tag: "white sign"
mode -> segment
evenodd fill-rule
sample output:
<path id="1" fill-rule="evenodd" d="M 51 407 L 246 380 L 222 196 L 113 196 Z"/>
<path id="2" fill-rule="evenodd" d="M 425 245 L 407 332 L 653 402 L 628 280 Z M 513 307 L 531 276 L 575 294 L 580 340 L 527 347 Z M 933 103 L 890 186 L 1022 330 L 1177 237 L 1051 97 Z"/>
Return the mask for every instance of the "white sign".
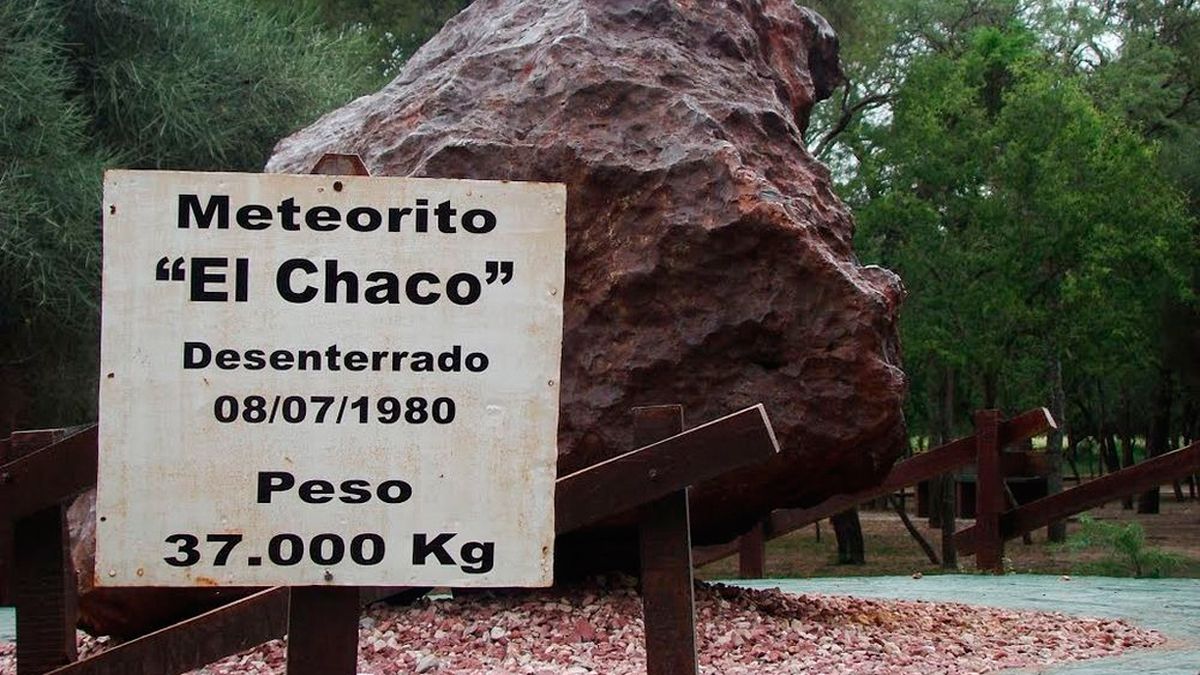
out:
<path id="1" fill-rule="evenodd" d="M 283 585 L 546 586 L 552 582 L 553 514 L 565 237 L 565 188 L 557 184 L 418 179 L 111 170 L 105 178 L 102 336 L 96 582 L 108 586 Z"/>

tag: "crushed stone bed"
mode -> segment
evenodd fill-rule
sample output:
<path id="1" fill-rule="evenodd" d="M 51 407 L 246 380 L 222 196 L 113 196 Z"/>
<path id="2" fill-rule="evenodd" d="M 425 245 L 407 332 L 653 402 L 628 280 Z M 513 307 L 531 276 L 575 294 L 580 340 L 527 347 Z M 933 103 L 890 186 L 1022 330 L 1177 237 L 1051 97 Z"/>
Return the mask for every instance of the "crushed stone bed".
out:
<path id="1" fill-rule="evenodd" d="M 956 674 L 978 673 L 1103 657 L 1164 643 L 1164 635 L 1118 620 L 1073 617 L 1059 613 L 1008 610 L 955 603 L 869 600 L 843 596 L 791 595 L 775 590 L 758 590 L 701 583 L 696 588 L 697 638 L 702 672 L 713 674 L 869 673 Z M 473 594 L 453 599 L 424 599 L 408 607 L 371 606 L 360 620 L 359 672 L 380 675 L 396 673 L 619 674 L 645 673 L 641 601 L 629 580 L 623 579 L 567 589 Z M 278 639 L 194 672 L 203 675 L 284 673 L 285 642 Z M 15 673 L 14 645 L 0 642 L 0 673 Z M 104 650 L 114 642 L 80 635 L 82 655 Z"/>

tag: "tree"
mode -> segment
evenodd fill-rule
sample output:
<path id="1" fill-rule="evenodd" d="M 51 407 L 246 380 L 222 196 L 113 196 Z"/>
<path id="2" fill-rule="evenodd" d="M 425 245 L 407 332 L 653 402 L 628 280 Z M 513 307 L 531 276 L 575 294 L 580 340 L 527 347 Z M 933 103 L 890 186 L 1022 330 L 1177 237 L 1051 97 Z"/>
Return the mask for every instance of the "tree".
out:
<path id="1" fill-rule="evenodd" d="M 837 551 L 837 564 L 841 565 L 848 564 L 860 565 L 865 564 L 865 551 L 863 534 L 857 506 L 831 516 L 830 521 L 835 532 Z"/>
<path id="2" fill-rule="evenodd" d="M 864 149 L 865 133 L 869 119 L 888 112 L 895 99 L 897 89 L 915 58 L 932 53 L 955 54 L 966 48 L 966 36 L 977 27 L 1003 25 L 1030 11 L 1014 0 L 816 0 L 808 4 L 823 15 L 838 31 L 845 81 L 829 102 L 816 109 L 810 130 L 809 145 L 814 155 L 838 169 L 853 173 Z"/>
<path id="3" fill-rule="evenodd" d="M 952 427 L 938 416 L 961 416 L 965 410 L 944 399 L 956 391 L 983 407 L 1041 405 L 1051 388 L 1064 388 L 1055 371 L 1074 382 L 1080 373 L 1133 373 L 1154 364 L 1157 310 L 1165 296 L 1188 302 L 1187 275 L 1194 254 L 1185 202 L 1158 164 L 1158 150 L 1115 116 L 1099 110 L 1080 77 L 1060 68 L 1061 58 L 1025 25 L 1015 21 L 1001 27 L 983 26 L 967 33 L 961 49 L 931 50 L 913 58 L 895 92 L 889 116 L 864 120 L 856 176 L 846 184 L 845 194 L 857 210 L 859 254 L 898 270 L 911 291 L 900 323 L 919 421 Z"/>
<path id="4" fill-rule="evenodd" d="M 1189 0 L 1132 0 L 1118 5 L 1113 30 L 1122 48 L 1098 68 L 1091 86 L 1097 98 L 1124 116 L 1143 136 L 1159 144 L 1162 149 L 1158 159 L 1161 167 L 1187 195 L 1189 210 L 1194 216 L 1200 212 L 1200 105 L 1200 6 Z M 1157 455 L 1170 449 L 1175 403 L 1180 400 L 1181 417 L 1200 397 L 1200 367 L 1193 356 L 1200 348 L 1200 313 L 1196 305 L 1166 294 L 1160 303 L 1157 324 L 1160 336 L 1153 384 L 1142 387 L 1153 392 L 1144 408 L 1144 418 L 1151 422 L 1145 431 L 1148 455 Z M 1158 512 L 1158 489 L 1145 492 L 1139 501 L 1139 512 Z M 1191 296 L 1200 294 L 1200 269 L 1194 256 L 1190 273 Z M 1192 248 L 1199 233 L 1194 230 Z M 1180 419 L 1180 427 L 1190 422 Z"/>

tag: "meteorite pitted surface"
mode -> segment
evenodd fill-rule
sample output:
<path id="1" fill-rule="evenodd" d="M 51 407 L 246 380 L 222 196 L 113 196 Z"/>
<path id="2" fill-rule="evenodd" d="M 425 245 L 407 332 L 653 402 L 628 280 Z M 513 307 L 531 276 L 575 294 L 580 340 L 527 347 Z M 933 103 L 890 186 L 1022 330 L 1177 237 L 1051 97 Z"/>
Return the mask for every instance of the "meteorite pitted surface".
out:
<path id="1" fill-rule="evenodd" d="M 853 218 L 832 191 L 830 173 L 806 151 L 803 137 L 811 108 L 840 82 L 836 37 L 821 17 L 786 0 L 708 2 L 581 0 L 479 0 L 452 21 L 410 60 L 400 75 L 380 92 L 358 99 L 279 143 L 267 170 L 305 173 L 324 152 L 357 152 L 375 175 L 427 176 L 564 182 L 568 187 L 567 275 L 559 441 L 560 475 L 631 449 L 630 406 L 681 402 L 691 423 L 712 419 L 757 402 L 764 402 L 784 451 L 775 460 L 694 489 L 691 511 L 696 544 L 726 540 L 774 507 L 811 505 L 830 495 L 875 484 L 899 455 L 905 440 L 901 404 L 905 383 L 898 356 L 896 316 L 903 294 L 898 278 L 885 270 L 859 265 L 852 249 Z"/>

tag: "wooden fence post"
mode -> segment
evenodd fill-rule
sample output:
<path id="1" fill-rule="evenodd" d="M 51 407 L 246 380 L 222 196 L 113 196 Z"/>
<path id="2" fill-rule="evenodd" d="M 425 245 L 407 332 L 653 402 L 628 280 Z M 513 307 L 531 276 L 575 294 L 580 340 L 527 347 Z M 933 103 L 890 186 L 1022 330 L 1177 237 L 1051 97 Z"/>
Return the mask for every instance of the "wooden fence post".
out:
<path id="1" fill-rule="evenodd" d="M 17 617 L 17 652 L 18 675 L 39 675 L 76 660 L 76 592 L 73 567 L 70 556 L 65 505 L 54 505 L 16 522 L 14 527 L 15 561 L 13 573 L 15 584 L 14 595 Z"/>
<path id="2" fill-rule="evenodd" d="M 954 542 L 957 512 L 956 486 L 957 482 L 953 472 L 948 472 L 936 478 L 937 489 L 931 484 L 931 493 L 936 493 L 937 497 L 933 501 L 932 508 L 937 509 L 939 526 L 941 534 L 942 562 L 943 569 L 957 570 L 959 566 L 957 552 Z"/>
<path id="3" fill-rule="evenodd" d="M 1001 470 L 1000 455 L 1001 450 L 998 440 L 999 414 L 997 410 L 978 410 L 974 415 L 977 455 L 976 500 L 976 528 L 978 545 L 975 550 L 977 569 L 1003 574 L 1003 560 L 1004 542 L 1000 533 L 1000 517 L 1005 508 L 1004 477 Z"/>
<path id="4" fill-rule="evenodd" d="M 13 604 L 13 594 L 14 585 L 12 577 L 13 571 L 14 544 L 11 519 L 0 513 L 0 606 L 8 606 Z M 0 439 L 0 467 L 10 461 L 11 438 Z M 0 486 L 9 479 L 1 467 L 0 470 Z"/>
<path id="5" fill-rule="evenodd" d="M 739 538 L 739 577 L 746 579 L 762 579 L 765 575 L 765 545 L 766 541 L 764 521 L 760 521 Z"/>
<path id="6" fill-rule="evenodd" d="M 67 504 L 55 503 L 17 520 L 12 526 L 13 584 L 12 594 L 17 614 L 17 675 L 39 675 L 74 661 L 77 656 L 75 623 L 77 606 L 74 568 L 71 560 L 66 518 Z M 12 435 L 10 449 L 11 459 L 17 459 L 61 439 L 65 430 L 56 429 L 16 433 Z"/>
<path id="7" fill-rule="evenodd" d="M 695 675 L 698 671 L 694 621 L 694 607 L 688 490 L 684 488 L 660 498 L 642 507 L 639 532 L 641 560 L 641 579 L 643 602 L 647 668 L 648 675 Z M 677 405 L 639 407 L 633 410 L 635 445 L 643 446 L 683 432 L 683 408 Z M 653 470 L 644 478 L 652 482 L 658 477 Z"/>
<path id="8" fill-rule="evenodd" d="M 1110 473 L 1065 491 L 1034 500 L 1002 514 L 999 520 L 1000 537 L 1006 540 L 1077 513 L 1096 507 L 1113 500 L 1130 491 L 1139 492 L 1200 469 L 1200 441 L 1189 446 L 1147 459 L 1131 467 Z M 977 526 L 961 530 L 956 536 L 956 544 L 963 552 L 974 552 L 980 540 Z"/>

